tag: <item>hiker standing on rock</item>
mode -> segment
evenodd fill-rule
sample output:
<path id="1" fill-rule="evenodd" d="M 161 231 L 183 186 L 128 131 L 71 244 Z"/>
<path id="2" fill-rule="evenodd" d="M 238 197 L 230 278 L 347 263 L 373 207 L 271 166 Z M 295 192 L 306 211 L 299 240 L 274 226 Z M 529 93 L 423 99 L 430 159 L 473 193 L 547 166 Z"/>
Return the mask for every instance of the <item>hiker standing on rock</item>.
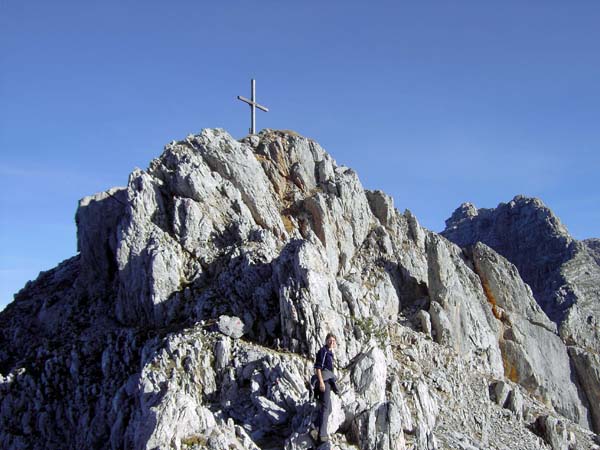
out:
<path id="1" fill-rule="evenodd" d="M 318 433 L 318 437 L 321 442 L 328 442 L 328 437 L 327 430 L 328 420 L 332 410 L 331 399 L 331 392 L 332 390 L 337 394 L 336 378 L 334 374 L 334 351 L 337 346 L 337 340 L 334 334 L 328 333 L 326 337 L 325 344 L 317 353 L 314 366 L 315 372 L 314 381 L 316 385 L 315 390 L 320 401 L 321 407 L 317 418 L 316 425 L 317 429 L 314 434 Z"/>

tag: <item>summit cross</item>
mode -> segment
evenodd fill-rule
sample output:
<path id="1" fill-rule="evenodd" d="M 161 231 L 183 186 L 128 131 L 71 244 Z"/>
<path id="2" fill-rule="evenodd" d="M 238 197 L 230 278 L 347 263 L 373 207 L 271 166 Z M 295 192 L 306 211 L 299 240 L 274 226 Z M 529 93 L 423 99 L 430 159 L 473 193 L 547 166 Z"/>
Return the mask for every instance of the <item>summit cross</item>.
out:
<path id="1" fill-rule="evenodd" d="M 237 96 L 238 99 L 249 104 L 251 109 L 251 126 L 249 130 L 251 134 L 256 134 L 255 128 L 256 122 L 256 108 L 257 108 L 263 111 L 268 112 L 267 108 L 261 105 L 256 102 L 256 98 L 255 79 L 251 79 L 251 98 L 250 100 L 246 98 L 241 96 Z"/>

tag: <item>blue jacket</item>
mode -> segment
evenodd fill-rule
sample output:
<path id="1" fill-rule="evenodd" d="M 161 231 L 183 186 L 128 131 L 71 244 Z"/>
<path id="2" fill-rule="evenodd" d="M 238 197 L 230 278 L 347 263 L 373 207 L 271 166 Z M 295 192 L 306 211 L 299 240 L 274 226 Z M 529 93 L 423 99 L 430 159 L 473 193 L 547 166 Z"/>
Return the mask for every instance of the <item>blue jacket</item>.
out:
<path id="1" fill-rule="evenodd" d="M 327 346 L 323 346 L 317 353 L 315 360 L 314 369 L 329 370 L 333 373 L 334 367 L 334 358 L 333 351 L 329 350 Z"/>

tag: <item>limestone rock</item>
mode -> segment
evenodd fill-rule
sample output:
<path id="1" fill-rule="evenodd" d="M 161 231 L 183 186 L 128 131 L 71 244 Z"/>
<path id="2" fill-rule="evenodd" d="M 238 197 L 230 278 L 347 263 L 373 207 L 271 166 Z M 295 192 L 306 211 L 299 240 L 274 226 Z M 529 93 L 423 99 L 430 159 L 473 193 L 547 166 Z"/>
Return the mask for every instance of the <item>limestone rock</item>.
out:
<path id="1" fill-rule="evenodd" d="M 79 203 L 75 219 L 77 224 L 77 247 L 83 258 L 82 272 L 81 276 L 87 278 L 91 292 L 105 288 L 112 282 L 116 274 L 115 256 L 117 249 L 116 231 L 127 205 L 127 191 L 123 188 L 114 188 L 105 192 L 82 199 Z M 96 286 L 99 282 L 104 283 L 106 286 Z"/>
<path id="2" fill-rule="evenodd" d="M 388 227 L 392 225 L 395 216 L 395 212 L 393 203 L 393 199 L 381 191 L 377 190 L 375 191 L 366 191 L 368 201 L 374 215 L 378 218 L 382 225 Z"/>
<path id="3" fill-rule="evenodd" d="M 505 407 L 508 398 L 510 393 L 510 386 L 503 381 L 495 381 L 490 387 L 490 396 L 493 401 L 501 407 Z"/>
<path id="4" fill-rule="evenodd" d="M 358 396 L 363 398 L 365 403 L 359 406 L 362 409 L 369 409 L 378 404 L 383 403 L 385 396 L 385 387 L 387 371 L 387 367 L 384 353 L 378 347 L 374 346 L 370 350 L 360 354 L 351 365 L 350 380 Z"/>
<path id="5" fill-rule="evenodd" d="M 533 298 L 530 288 L 520 279 L 517 268 L 484 244 L 478 243 L 472 248 L 472 256 L 476 270 L 481 279 L 483 287 L 494 314 L 499 320 L 502 331 L 500 342 L 505 374 L 511 380 L 519 383 L 536 395 L 549 401 L 560 413 L 574 421 L 588 427 L 588 412 L 581 400 L 573 380 L 577 376 L 572 371 L 567 350 L 557 333 L 556 326 L 548 318 Z"/>
<path id="6" fill-rule="evenodd" d="M 531 287 L 534 298 L 551 320 L 557 323 L 562 345 L 553 338 L 547 340 L 539 337 L 540 342 L 551 344 L 541 350 L 537 359 L 541 362 L 545 359 L 554 370 L 543 369 L 547 373 L 554 373 L 555 361 L 565 359 L 548 356 L 547 351 L 558 351 L 563 355 L 565 346 L 577 348 L 568 351 L 573 361 L 568 364 L 576 370 L 570 376 L 568 367 L 564 362 L 560 371 L 563 380 L 576 380 L 582 405 L 589 404 L 591 418 L 587 418 L 583 408 L 572 401 L 560 400 L 556 406 L 566 415 L 585 425 L 587 421 L 593 429 L 600 430 L 598 403 L 593 393 L 599 390 L 597 377 L 588 375 L 600 370 L 592 356 L 600 350 L 600 338 L 596 324 L 600 322 L 600 268 L 598 264 L 596 240 L 580 242 L 573 239 L 557 217 L 540 200 L 517 196 L 509 203 L 500 205 L 494 209 L 478 209 L 470 204 L 459 207 L 447 222 L 443 235 L 463 247 L 474 245 L 478 241 L 488 245 L 515 265 L 521 278 Z M 561 389 L 550 389 L 556 395 L 574 398 L 573 389 L 569 388 L 571 394 Z M 529 336 L 533 337 L 534 333 L 523 330 L 510 336 Z M 555 380 L 557 386 L 566 386 L 572 383 Z M 517 302 L 510 307 L 520 307 L 531 302 Z M 534 353 L 526 352 L 531 358 Z M 519 319 L 512 322 L 523 322 Z"/>
<path id="7" fill-rule="evenodd" d="M 538 199 L 518 196 L 508 203 L 502 203 L 495 209 L 478 209 L 471 204 L 464 205 L 457 209 L 446 223 L 446 228 L 441 234 L 464 248 L 479 241 L 489 246 L 509 260 L 517 267 L 522 278 L 531 288 L 536 299 L 549 317 L 555 322 L 559 322 L 573 301 L 570 297 L 556 297 L 556 288 L 568 281 L 564 279 L 560 273 L 560 268 L 565 261 L 571 258 L 575 250 L 575 242 L 559 219 Z"/>
<path id="8" fill-rule="evenodd" d="M 417 314 L 417 318 L 419 321 L 421 328 L 426 335 L 431 336 L 432 332 L 432 327 L 431 318 L 430 314 L 426 311 L 424 310 L 420 310 Z M 440 328 L 440 325 L 438 325 L 438 328 Z"/>
<path id="9" fill-rule="evenodd" d="M 126 186 L 81 199 L 77 214 L 79 254 L 30 282 L 0 315 L 0 447 L 42 449 L 120 448 L 143 449 L 305 449 L 318 447 L 309 433 L 320 406 L 311 399 L 308 382 L 313 372 L 314 356 L 329 331 L 339 337 L 336 355 L 339 395 L 333 393 L 329 443 L 318 448 L 395 450 L 545 448 L 554 441 L 531 425 L 537 417 L 557 417 L 561 424 L 547 426 L 560 444 L 592 449 L 594 436 L 584 427 L 587 404 L 600 404 L 595 310 L 593 275 L 580 272 L 594 259 L 593 243 L 581 250 L 548 215 L 531 214 L 532 223 L 548 223 L 554 231 L 542 237 L 543 247 L 537 255 L 545 268 L 560 260 L 560 248 L 575 249 L 576 257 L 560 269 L 565 282 L 556 297 L 566 300 L 560 332 L 536 304 L 516 268 L 490 249 L 480 245 L 469 252 L 421 226 L 411 211 L 397 212 L 390 197 L 379 191 L 365 191 L 355 171 L 339 165 L 315 142 L 289 131 L 267 130 L 239 141 L 217 128 L 170 143 L 146 170 L 135 169 Z M 472 226 L 482 213 L 470 204 L 454 215 L 454 220 Z M 594 427 L 599 417 L 592 405 L 590 422 Z M 571 373 L 565 343 L 575 371 Z M 490 379 L 496 383 L 490 399 Z"/>
<path id="10" fill-rule="evenodd" d="M 219 332 L 225 335 L 233 338 L 238 339 L 243 336 L 244 332 L 244 323 L 237 317 L 232 317 L 225 315 L 221 315 L 218 320 L 217 325 Z"/>
<path id="11" fill-rule="evenodd" d="M 600 355 L 574 346 L 568 349 L 572 361 L 581 385 L 590 405 L 591 415 L 591 419 L 594 429 L 598 429 L 600 422 L 599 410 L 598 406 L 600 401 Z"/>
<path id="12" fill-rule="evenodd" d="M 571 444 L 568 433 L 561 421 L 552 416 L 540 416 L 536 421 L 535 427 L 536 426 L 546 442 L 552 450 L 568 450 L 576 447 L 569 444 Z"/>
<path id="13" fill-rule="evenodd" d="M 587 248 L 589 252 L 596 262 L 596 263 L 600 265 L 600 239 L 596 238 L 592 238 L 582 241 L 583 243 Z"/>
<path id="14" fill-rule="evenodd" d="M 503 369 L 497 336 L 500 327 L 492 313 L 478 278 L 475 274 L 465 263 L 458 249 L 439 236 L 430 233 L 427 238 L 427 243 L 429 274 L 429 294 L 431 298 L 430 312 L 437 341 L 451 345 L 459 352 L 485 354 L 491 371 L 495 373 L 502 373 Z"/>

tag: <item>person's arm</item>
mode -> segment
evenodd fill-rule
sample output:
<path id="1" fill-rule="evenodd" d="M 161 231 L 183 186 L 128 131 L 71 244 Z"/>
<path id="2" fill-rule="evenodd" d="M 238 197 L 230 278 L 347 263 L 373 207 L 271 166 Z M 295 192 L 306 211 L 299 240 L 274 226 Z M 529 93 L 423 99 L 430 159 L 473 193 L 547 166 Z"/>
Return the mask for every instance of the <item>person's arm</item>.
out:
<path id="1" fill-rule="evenodd" d="M 324 392 L 325 390 L 325 386 L 324 381 L 322 375 L 322 371 L 320 368 L 316 368 L 315 370 L 319 383 L 319 388 L 321 392 Z"/>
<path id="2" fill-rule="evenodd" d="M 322 356 L 323 349 L 321 349 L 317 354 L 316 361 L 314 366 L 316 375 L 317 375 L 319 386 L 320 391 L 323 392 L 325 391 L 325 386 L 322 374 L 322 372 L 323 366 L 322 368 L 323 354 Z"/>

